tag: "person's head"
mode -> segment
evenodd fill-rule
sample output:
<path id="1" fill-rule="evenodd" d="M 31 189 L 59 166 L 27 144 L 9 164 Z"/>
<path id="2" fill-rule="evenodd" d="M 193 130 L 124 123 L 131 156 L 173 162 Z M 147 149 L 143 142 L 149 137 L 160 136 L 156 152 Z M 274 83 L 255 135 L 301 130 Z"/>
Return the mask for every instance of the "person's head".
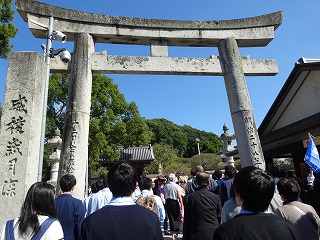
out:
<path id="1" fill-rule="evenodd" d="M 52 185 L 45 182 L 35 182 L 29 189 L 27 193 L 26 197 L 22 206 L 19 221 L 19 231 L 21 235 L 25 234 L 27 232 L 28 228 L 32 229 L 34 233 L 38 231 L 40 226 L 37 215 L 42 215 L 52 217 L 56 217 L 55 210 L 55 189 Z"/>
<path id="2" fill-rule="evenodd" d="M 236 167 L 230 166 L 225 166 L 225 172 L 224 174 L 227 179 L 231 179 L 234 178 L 237 172 L 235 168 Z"/>
<path id="3" fill-rule="evenodd" d="M 119 162 L 112 166 L 109 171 L 107 175 L 107 179 L 109 186 L 110 190 L 112 193 L 114 197 L 122 197 L 129 196 L 135 191 L 136 187 L 136 177 L 135 172 L 131 165 L 129 163 L 125 162 Z"/>
<path id="4" fill-rule="evenodd" d="M 190 170 L 190 173 L 192 177 L 195 177 L 197 173 L 197 172 L 196 168 L 194 168 Z"/>
<path id="5" fill-rule="evenodd" d="M 198 172 L 196 176 L 196 183 L 199 189 L 200 188 L 206 188 L 208 186 L 209 182 L 209 175 L 207 173 L 203 172 Z"/>
<path id="6" fill-rule="evenodd" d="M 157 183 L 160 187 L 161 186 L 165 184 L 166 182 L 166 177 L 161 175 L 159 177 L 158 175 Z"/>
<path id="7" fill-rule="evenodd" d="M 203 166 L 199 165 L 196 166 L 196 170 L 197 174 L 199 172 L 204 172 L 204 170 Z"/>
<path id="8" fill-rule="evenodd" d="M 288 178 L 280 178 L 277 184 L 277 186 L 280 196 L 284 199 L 282 200 L 292 201 L 296 201 L 298 198 L 301 192 L 301 189 L 298 182 L 295 178 L 290 177 Z"/>
<path id="9" fill-rule="evenodd" d="M 92 183 L 91 186 L 91 193 L 97 193 L 98 191 L 96 187 L 96 183 Z"/>
<path id="10" fill-rule="evenodd" d="M 174 173 L 170 173 L 168 177 L 168 181 L 171 182 L 176 182 L 177 180 L 176 175 Z"/>
<path id="11" fill-rule="evenodd" d="M 187 180 L 184 178 L 180 178 L 179 180 L 179 184 L 184 185 L 182 184 L 186 184 Z"/>
<path id="12" fill-rule="evenodd" d="M 97 180 L 97 182 L 95 184 L 97 191 L 99 191 L 103 189 L 104 187 L 103 181 L 104 180 L 101 179 Z"/>
<path id="13" fill-rule="evenodd" d="M 109 187 L 108 182 L 107 175 L 103 180 L 103 184 L 104 188 L 105 188 Z"/>
<path id="14" fill-rule="evenodd" d="M 269 170 L 269 174 L 274 178 L 279 178 L 280 176 L 280 172 L 279 168 L 275 167 L 276 166 L 271 166 Z"/>
<path id="15" fill-rule="evenodd" d="M 216 171 L 212 174 L 212 178 L 216 179 L 217 180 L 221 178 L 222 178 L 222 171 L 220 170 L 214 170 Z"/>
<path id="16" fill-rule="evenodd" d="M 65 174 L 67 175 L 62 176 L 59 183 L 60 183 L 60 187 L 62 192 L 71 192 L 74 188 L 76 184 L 76 179 L 74 175 L 70 174 Z"/>
<path id="17" fill-rule="evenodd" d="M 147 177 L 145 177 L 141 183 L 141 190 L 150 190 L 152 187 L 152 179 Z"/>
<path id="18" fill-rule="evenodd" d="M 236 175 L 233 182 L 236 202 L 242 209 L 247 210 L 253 212 L 263 212 L 267 209 L 274 194 L 275 184 L 273 178 L 262 170 L 256 167 L 252 166 L 248 166 L 241 169 Z"/>

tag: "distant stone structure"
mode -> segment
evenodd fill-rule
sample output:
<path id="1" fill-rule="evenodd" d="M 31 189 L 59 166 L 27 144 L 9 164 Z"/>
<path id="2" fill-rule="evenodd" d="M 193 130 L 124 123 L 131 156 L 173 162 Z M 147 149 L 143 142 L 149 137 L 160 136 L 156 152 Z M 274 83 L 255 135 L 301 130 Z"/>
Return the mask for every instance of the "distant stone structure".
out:
<path id="1" fill-rule="evenodd" d="M 126 148 L 122 146 L 118 146 L 118 149 L 120 153 L 120 156 L 119 161 L 126 161 L 131 163 L 137 174 L 139 176 L 143 174 L 144 167 L 148 166 L 155 159 L 153 149 L 153 148 L 150 143 L 148 146 L 138 146 L 130 147 Z M 108 169 L 113 166 L 116 162 L 105 159 L 102 155 L 99 163 L 103 166 Z"/>
<path id="2" fill-rule="evenodd" d="M 62 141 L 59 129 L 56 129 L 53 137 L 47 140 L 46 145 L 50 147 L 51 151 L 51 155 L 50 153 L 49 158 L 51 168 L 50 173 L 50 179 L 48 182 L 55 186 L 57 185 L 58 174 L 59 170 L 59 166 L 61 151 Z"/>
<path id="3" fill-rule="evenodd" d="M 222 141 L 223 141 L 223 148 L 222 153 L 224 156 L 225 161 L 227 166 L 233 166 L 234 168 L 234 160 L 233 156 L 228 156 L 225 154 L 235 149 L 233 146 L 232 140 L 234 140 L 236 139 L 235 135 L 229 132 L 229 129 L 227 125 L 225 124 L 224 123 L 223 128 L 224 133 L 222 134 L 221 135 L 219 139 Z"/>
<path id="4" fill-rule="evenodd" d="M 242 166 L 255 165 L 265 170 L 264 158 L 254 119 L 248 92 L 244 76 L 276 75 L 278 70 L 275 60 L 253 60 L 248 57 L 240 57 L 238 47 L 255 47 L 268 45 L 273 39 L 275 29 L 282 23 L 282 11 L 261 16 L 232 20 L 206 21 L 185 21 L 163 20 L 108 16 L 66 9 L 30 0 L 15 0 L 16 8 L 23 20 L 27 21 L 30 29 L 36 38 L 47 38 L 47 29 L 49 18 L 53 18 L 53 30 L 65 32 L 69 41 L 74 41 L 72 62 L 67 65 L 52 60 L 50 67 L 52 72 L 71 72 L 71 77 L 63 137 L 63 141 L 59 171 L 59 177 L 67 172 L 75 175 L 78 181 L 75 193 L 75 197 L 83 199 L 85 190 L 85 178 L 88 156 L 88 142 L 92 73 L 142 74 L 224 76 L 225 83 Z M 94 51 L 94 43 L 136 44 L 150 46 L 150 56 L 108 56 L 106 52 L 98 53 Z M 176 58 L 168 56 L 168 46 L 184 46 L 217 47 L 221 56 L 211 56 L 207 58 Z M 2 184 L 8 188 L 3 188 L 1 199 L 2 213 L 13 196 L 9 193 L 18 183 L 14 178 L 9 178 L 12 162 L 8 155 L 2 158 Z M 7 138 L 4 142 L 15 146 L 3 145 L 3 152 L 12 151 L 20 144 L 26 143 L 30 139 L 40 141 L 40 133 L 26 136 L 26 141 L 17 142 L 16 137 L 11 139 Z M 23 174 L 19 174 L 19 184 L 24 184 L 23 189 L 15 192 L 22 197 L 31 183 L 22 176 L 35 173 L 37 164 L 33 164 L 33 169 L 28 168 Z M 40 63 L 30 69 L 37 69 L 35 80 L 46 72 Z M 4 109 L 4 115 L 8 114 L 2 121 L 2 133 L 9 122 L 10 113 Z M 28 97 L 28 105 L 30 99 L 43 96 L 42 92 L 36 94 L 32 88 Z M 17 66 L 14 73 L 25 81 L 25 73 Z M 18 98 L 10 97 L 4 104 L 12 103 L 14 99 L 22 99 L 26 95 L 17 93 Z M 29 145 L 25 149 L 35 155 L 36 150 Z M 24 64 L 24 60 L 18 59 L 14 64 L 19 65 Z M 12 84 L 12 77 L 7 77 L 7 85 Z M 15 150 L 15 154 L 19 157 L 25 153 Z M 29 159 L 23 163 L 30 165 Z M 37 123 L 36 129 L 42 124 Z M 9 64 L 13 65 L 12 58 Z M 11 214 L 12 218 L 17 215 Z"/>

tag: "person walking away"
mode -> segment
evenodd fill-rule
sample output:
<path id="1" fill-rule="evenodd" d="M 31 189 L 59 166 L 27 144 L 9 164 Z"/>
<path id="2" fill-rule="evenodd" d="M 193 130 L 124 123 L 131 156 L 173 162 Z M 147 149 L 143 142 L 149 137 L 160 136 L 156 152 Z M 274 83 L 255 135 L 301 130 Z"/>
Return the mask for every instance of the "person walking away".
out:
<path id="1" fill-rule="evenodd" d="M 87 216 L 91 214 L 104 206 L 110 203 L 110 202 L 112 198 L 113 197 L 108 185 L 107 181 L 107 177 L 105 177 L 102 182 L 103 184 L 103 186 L 101 190 L 100 190 L 95 194 L 91 197 L 88 203 L 88 210 L 86 214 Z"/>
<path id="2" fill-rule="evenodd" d="M 221 224 L 233 218 L 238 214 L 240 213 L 241 209 L 241 208 L 236 202 L 235 198 L 234 189 L 233 185 L 232 184 L 230 191 L 230 199 L 226 201 L 222 209 L 220 224 Z"/>
<path id="3" fill-rule="evenodd" d="M 67 175 L 62 176 L 59 182 L 62 193 L 55 199 L 57 217 L 61 223 L 64 233 L 64 240 L 76 240 L 80 239 L 80 235 L 81 225 L 85 214 L 85 210 L 82 201 L 73 197 L 72 194 L 76 185 L 76 180 L 75 176 L 70 174 L 65 174 Z"/>
<path id="4" fill-rule="evenodd" d="M 157 207 L 158 211 L 160 224 L 162 225 L 164 221 L 165 217 L 165 211 L 164 206 L 160 197 L 156 195 L 151 194 L 152 186 L 152 179 L 147 177 L 143 179 L 141 185 L 141 195 L 140 197 L 144 198 L 147 197 L 153 197 L 156 202 Z M 139 200 L 139 196 L 138 198 L 137 203 Z"/>
<path id="5" fill-rule="evenodd" d="M 282 207 L 281 205 L 274 213 L 282 218 L 287 222 L 291 224 L 300 232 L 301 236 L 308 236 L 308 240 L 319 240 L 320 220 L 314 208 L 311 206 L 298 201 L 299 196 L 301 191 L 299 184 L 295 178 L 280 178 L 277 184 L 279 193 L 284 202 Z"/>
<path id="6" fill-rule="evenodd" d="M 236 202 L 241 208 L 240 214 L 219 226 L 214 233 L 214 240 L 225 240 L 229 239 L 236 240 L 302 240 L 303 238 L 293 226 L 277 216 L 271 213 L 265 213 L 269 205 L 274 193 L 275 185 L 273 178 L 262 170 L 253 166 L 248 166 L 239 170 L 234 179 L 234 184 L 233 182 Z"/>
<path id="7" fill-rule="evenodd" d="M 183 240 L 212 240 L 214 233 L 215 229 L 219 226 L 219 219 L 221 212 L 221 208 L 220 199 L 219 195 L 213 193 L 208 190 L 209 180 L 209 175 L 204 172 L 198 172 L 196 176 L 197 189 L 185 197 L 184 208 Z"/>
<path id="8" fill-rule="evenodd" d="M 226 201 L 230 199 L 230 190 L 234 180 L 234 178 L 237 172 L 235 168 L 232 166 L 225 166 L 225 174 L 224 172 L 225 177 L 225 181 L 221 182 L 220 189 L 220 193 L 221 203 L 222 207 Z"/>
<path id="9" fill-rule="evenodd" d="M 222 176 L 223 174 L 221 170 L 214 170 L 216 171 L 212 174 L 212 178 L 216 181 L 217 185 L 217 186 L 214 192 L 215 193 L 219 195 L 220 195 L 221 183 L 225 181 L 224 177 L 223 179 Z"/>
<path id="10" fill-rule="evenodd" d="M 111 202 L 107 205 L 98 210 L 84 219 L 81 231 L 82 240 L 115 240 L 139 240 L 143 239 L 158 240 L 163 240 L 163 236 L 161 230 L 158 216 L 152 211 L 135 203 L 131 196 L 135 190 L 136 186 L 136 178 L 135 171 L 129 163 L 125 162 L 118 162 L 110 168 L 107 177 L 108 184 L 113 196 Z"/>
<path id="11" fill-rule="evenodd" d="M 55 194 L 55 190 L 53 186 L 47 183 L 43 182 L 35 182 L 29 189 L 27 193 L 26 197 L 22 206 L 19 218 L 13 220 L 9 220 L 2 228 L 0 234 L 0 239 L 3 240 L 7 239 L 26 240 L 34 239 L 53 240 L 58 240 L 64 238 L 63 231 L 58 219 L 56 219 L 54 198 Z"/>
<path id="12" fill-rule="evenodd" d="M 168 177 L 168 182 L 165 186 L 164 188 L 166 203 L 166 208 L 170 224 L 170 235 L 171 233 L 173 239 L 177 239 L 177 235 L 180 231 L 181 219 L 181 214 L 183 211 L 183 203 L 178 184 L 176 184 L 176 177 L 174 173 L 170 173 Z"/>
<path id="13" fill-rule="evenodd" d="M 158 176 L 158 179 L 157 179 L 155 188 L 153 190 L 154 194 L 160 197 L 164 206 L 165 210 L 165 217 L 164 222 L 162 226 L 163 226 L 164 234 L 166 235 L 170 235 L 170 230 L 169 232 L 170 224 L 167 211 L 166 210 L 166 205 L 164 187 L 166 183 L 166 179 L 167 180 L 165 176 L 160 176 L 162 175 Z"/>

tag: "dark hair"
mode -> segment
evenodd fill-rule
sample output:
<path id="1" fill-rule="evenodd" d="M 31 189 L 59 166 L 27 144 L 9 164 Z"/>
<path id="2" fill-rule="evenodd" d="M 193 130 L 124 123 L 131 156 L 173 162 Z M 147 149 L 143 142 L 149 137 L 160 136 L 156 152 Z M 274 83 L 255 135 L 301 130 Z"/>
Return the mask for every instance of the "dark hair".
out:
<path id="1" fill-rule="evenodd" d="M 108 180 L 107 179 L 107 175 L 103 180 L 103 182 L 104 188 L 109 187 Z"/>
<path id="2" fill-rule="evenodd" d="M 119 197 L 130 196 L 134 191 L 136 187 L 136 179 L 135 172 L 131 165 L 129 163 L 123 162 L 119 162 L 111 167 L 109 171 L 107 176 L 108 178 L 109 187 L 114 197 Z"/>
<path id="3" fill-rule="evenodd" d="M 228 178 L 234 178 L 237 172 L 235 168 L 236 167 L 230 166 L 225 166 L 225 171 L 224 175 Z"/>
<path id="4" fill-rule="evenodd" d="M 96 187 L 96 185 L 97 184 L 93 183 L 91 185 L 91 193 L 97 193 L 98 191 Z"/>
<path id="5" fill-rule="evenodd" d="M 152 186 L 152 179 L 147 177 L 145 177 L 141 182 L 141 190 L 149 190 Z"/>
<path id="6" fill-rule="evenodd" d="M 19 226 L 18 228 L 19 232 L 22 236 L 26 233 L 29 228 L 31 229 L 33 234 L 39 231 L 40 227 L 39 221 L 38 219 L 38 215 L 42 215 L 52 217 L 56 217 L 55 210 L 55 200 L 54 202 L 55 194 L 55 189 L 52 185 L 45 182 L 35 182 L 29 189 L 23 204 L 21 208 L 20 216 L 18 222 Z"/>
<path id="7" fill-rule="evenodd" d="M 235 194 L 239 196 L 242 200 L 243 204 L 242 208 L 249 211 L 254 212 L 264 212 L 268 207 L 272 198 L 273 198 L 275 188 L 275 184 L 273 178 L 262 170 L 256 167 L 252 166 L 248 166 L 241 169 L 236 175 L 233 182 Z"/>
<path id="8" fill-rule="evenodd" d="M 215 171 L 212 175 L 213 178 L 220 179 L 222 176 L 222 171 L 220 170 L 215 170 Z"/>
<path id="9" fill-rule="evenodd" d="M 277 187 L 280 195 L 283 195 L 283 198 L 288 201 L 296 201 L 298 198 L 301 192 L 301 190 L 300 186 L 298 182 L 295 178 L 290 177 L 288 178 L 280 178 L 277 184 Z"/>
<path id="10" fill-rule="evenodd" d="M 63 193 L 64 192 L 70 192 L 72 189 L 76 184 L 76 180 L 75 176 L 70 174 L 65 174 L 67 175 L 62 176 L 59 183 L 60 183 L 60 187 Z"/>
<path id="11" fill-rule="evenodd" d="M 204 188 L 208 186 L 209 182 L 209 175 L 207 173 L 203 172 L 198 172 L 196 175 L 196 182 L 199 188 Z"/>
<path id="12" fill-rule="evenodd" d="M 279 168 L 275 167 L 276 166 L 271 166 L 269 170 L 269 174 L 274 178 L 276 178 L 280 177 L 280 172 Z"/>
<path id="13" fill-rule="evenodd" d="M 100 179 L 96 181 L 98 182 L 95 183 L 95 186 L 97 190 L 98 191 L 102 190 L 104 187 L 103 181 L 104 180 Z"/>
<path id="14" fill-rule="evenodd" d="M 194 168 L 192 169 L 191 169 L 190 173 L 192 176 L 196 176 L 197 172 L 198 171 Z"/>

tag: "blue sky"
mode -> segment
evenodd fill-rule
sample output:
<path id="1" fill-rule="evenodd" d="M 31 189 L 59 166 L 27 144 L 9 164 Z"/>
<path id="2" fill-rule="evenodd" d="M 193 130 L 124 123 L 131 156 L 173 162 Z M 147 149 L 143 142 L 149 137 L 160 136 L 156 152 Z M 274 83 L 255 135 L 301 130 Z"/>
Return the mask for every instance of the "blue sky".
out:
<path id="1" fill-rule="evenodd" d="M 320 1 L 313 0 L 307 1 L 289 0 L 249 0 L 241 1 L 237 0 L 225 1 L 203 0 L 205 1 L 177 0 L 150 1 L 144 0 L 127 1 L 123 0 L 112 1 L 98 0 L 91 1 L 75 0 L 62 1 L 58 0 L 47 0 L 42 2 L 66 8 L 114 16 L 180 20 L 226 20 L 256 16 L 284 10 L 283 24 L 275 31 L 275 38 L 268 46 L 257 48 L 240 48 L 240 56 L 250 55 L 251 59 L 276 59 L 280 71 L 276 76 L 262 77 L 246 77 L 249 93 L 257 127 L 259 126 L 293 68 L 295 63 L 300 57 L 311 58 L 319 58 L 320 42 Z M 133 101 L 137 103 L 141 115 L 147 119 L 158 118 L 165 118 L 179 125 L 188 125 L 195 128 L 220 135 L 225 122 L 234 133 L 223 77 L 142 75 L 107 75 L 113 79 L 128 102 Z M 14 46 L 13 51 L 35 51 L 42 52 L 40 45 L 45 43 L 45 39 L 35 39 L 28 28 L 26 23 L 22 21 L 20 15 L 16 12 L 14 23 L 19 30 L 18 34 L 11 42 Z M 122 46 L 102 44 L 96 44 L 96 52 L 105 50 L 111 55 L 149 56 L 149 46 Z M 218 56 L 218 50 L 214 48 L 201 48 L 169 47 L 169 57 L 208 57 L 213 54 Z M 0 59 L 0 101 L 3 102 L 5 84 L 8 61 Z M 67 47 L 70 52 L 74 49 L 72 43 L 61 44 L 55 41 L 52 46 L 56 48 Z"/>

